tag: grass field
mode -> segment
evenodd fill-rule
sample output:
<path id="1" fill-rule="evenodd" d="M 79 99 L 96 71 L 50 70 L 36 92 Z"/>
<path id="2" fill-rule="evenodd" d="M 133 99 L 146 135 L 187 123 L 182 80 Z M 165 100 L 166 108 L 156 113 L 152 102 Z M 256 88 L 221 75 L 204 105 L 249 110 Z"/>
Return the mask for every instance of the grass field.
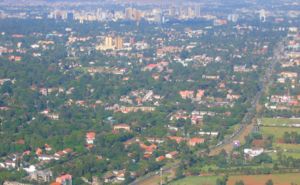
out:
<path id="1" fill-rule="evenodd" d="M 293 183 L 300 184 L 300 173 L 291 173 L 287 174 L 279 174 L 265 175 L 261 175 L 243 176 L 233 176 L 229 177 L 229 179 L 227 185 L 235 185 L 236 182 L 240 180 L 243 180 L 245 184 L 246 185 L 265 185 L 266 181 L 270 180 L 271 178 L 274 183 L 274 185 L 291 185 L 291 183 Z"/>
<path id="2" fill-rule="evenodd" d="M 262 124 L 268 126 L 278 125 L 287 124 L 300 124 L 300 119 L 296 119 L 284 118 L 262 118 Z"/>
<path id="3" fill-rule="evenodd" d="M 285 132 L 295 132 L 300 133 L 300 128 L 284 127 L 261 127 L 260 129 L 263 136 L 266 136 L 273 135 L 276 140 L 278 139 L 282 139 Z"/>
<path id="4" fill-rule="evenodd" d="M 215 185 L 216 183 L 216 181 L 218 177 L 214 176 L 189 176 L 191 177 L 187 177 L 174 182 L 170 183 L 170 185 Z"/>
<path id="5" fill-rule="evenodd" d="M 260 131 L 264 137 L 272 135 L 274 136 L 274 140 L 273 147 L 274 149 L 278 148 L 282 149 L 284 153 L 283 154 L 287 156 L 290 156 L 296 158 L 300 158 L 300 144 L 286 144 L 279 141 L 282 140 L 285 132 L 296 132 L 300 134 L 300 128 L 286 127 L 266 127 L 264 126 L 260 128 Z M 280 118 L 276 119 L 270 118 L 263 118 L 269 121 L 271 120 L 275 120 L 275 122 L 279 123 L 278 119 L 281 120 L 288 120 L 290 119 Z M 295 123 L 293 119 L 291 123 Z M 275 154 L 274 154 L 273 157 L 277 155 Z"/>
<path id="6" fill-rule="evenodd" d="M 278 148 L 282 149 L 284 151 L 299 153 L 300 153 L 300 144 L 290 144 L 278 143 L 274 143 L 274 145 L 273 145 L 275 149 Z"/>
<path id="7" fill-rule="evenodd" d="M 292 157 L 296 159 L 300 159 L 300 151 L 299 153 L 295 152 L 283 152 L 283 155 L 287 157 Z M 278 156 L 276 153 L 268 153 L 272 158 L 273 160 L 277 160 Z"/>
<path id="8" fill-rule="evenodd" d="M 255 175 L 245 176 L 247 175 L 239 176 L 230 176 L 227 185 L 235 185 L 236 182 L 240 180 L 244 181 L 245 185 L 265 185 L 266 181 L 270 180 L 271 178 L 274 183 L 274 185 L 291 185 L 291 183 L 293 183 L 300 184 L 300 173 L 290 173 L 286 174 L 282 174 L 262 175 Z M 174 182 L 170 183 L 170 185 L 214 185 L 216 184 L 216 180 L 221 177 L 213 176 L 190 176 L 192 177 L 187 177 Z"/>

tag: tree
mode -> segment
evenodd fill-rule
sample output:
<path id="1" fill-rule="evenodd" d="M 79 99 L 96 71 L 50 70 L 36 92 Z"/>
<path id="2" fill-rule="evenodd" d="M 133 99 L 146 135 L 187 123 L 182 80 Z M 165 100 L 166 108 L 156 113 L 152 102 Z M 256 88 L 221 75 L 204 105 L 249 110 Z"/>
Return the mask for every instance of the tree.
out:
<path id="1" fill-rule="evenodd" d="M 225 179 L 217 179 L 216 184 L 217 185 L 226 185 L 226 181 L 223 180 Z"/>
<path id="2" fill-rule="evenodd" d="M 183 173 L 184 170 L 182 165 L 181 165 L 177 168 L 176 173 L 176 179 L 179 179 L 183 177 L 184 176 Z"/>
<path id="3" fill-rule="evenodd" d="M 183 59 L 185 59 L 189 57 L 189 52 L 185 50 L 183 50 L 180 54 L 180 58 Z"/>
<path id="4" fill-rule="evenodd" d="M 216 185 L 226 185 L 228 180 L 228 175 L 225 175 L 223 178 L 219 179 L 217 179 Z"/>
<path id="5" fill-rule="evenodd" d="M 266 183 L 266 185 L 273 185 L 274 184 L 272 180 L 270 178 Z"/>
<path id="6" fill-rule="evenodd" d="M 241 179 L 240 181 L 238 181 L 234 184 L 237 185 L 244 185 L 244 183 Z"/>

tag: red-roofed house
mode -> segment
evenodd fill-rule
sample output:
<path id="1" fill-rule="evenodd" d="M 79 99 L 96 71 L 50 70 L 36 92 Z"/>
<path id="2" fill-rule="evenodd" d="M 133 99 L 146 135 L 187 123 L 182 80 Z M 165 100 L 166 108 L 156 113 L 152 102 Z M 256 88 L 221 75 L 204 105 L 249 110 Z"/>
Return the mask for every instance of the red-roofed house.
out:
<path id="1" fill-rule="evenodd" d="M 167 137 L 171 140 L 175 140 L 178 144 L 179 143 L 183 141 L 185 141 L 185 139 L 183 137 L 173 136 L 171 136 Z"/>
<path id="2" fill-rule="evenodd" d="M 164 156 L 160 156 L 156 158 L 157 163 L 158 162 L 162 161 L 167 157 Z"/>
<path id="3" fill-rule="evenodd" d="M 56 178 L 56 182 L 61 184 L 62 185 L 72 185 L 72 175 L 68 174 L 65 174 L 61 176 Z"/>
<path id="4" fill-rule="evenodd" d="M 87 132 L 86 135 L 86 143 L 89 144 L 94 144 L 95 136 L 96 138 L 96 133 L 94 132 Z"/>
<path id="5" fill-rule="evenodd" d="M 201 100 L 205 93 L 205 91 L 200 89 L 200 90 L 197 91 L 196 95 L 196 99 Z"/>
<path id="6" fill-rule="evenodd" d="M 36 155 L 38 155 L 38 156 L 42 154 L 43 153 L 42 149 L 38 148 L 36 150 Z"/>
<path id="7" fill-rule="evenodd" d="M 55 182 L 54 182 L 49 185 L 61 185 L 61 183 Z"/>
<path id="8" fill-rule="evenodd" d="M 24 139 L 20 139 L 16 141 L 16 144 L 23 145 L 25 144 L 25 140 Z"/>
<path id="9" fill-rule="evenodd" d="M 203 138 L 192 138 L 188 140 L 188 145 L 190 146 L 194 146 L 198 144 L 204 143 L 205 139 Z"/>
<path id="10" fill-rule="evenodd" d="M 184 91 L 180 91 L 179 93 L 180 95 L 183 99 L 192 98 L 194 97 L 194 91 L 190 91 L 186 90 Z"/>
<path id="11" fill-rule="evenodd" d="M 71 148 L 67 148 L 62 151 L 66 154 L 67 154 L 71 153 L 73 150 Z"/>
<path id="12" fill-rule="evenodd" d="M 145 151 L 145 154 L 147 154 L 151 155 L 153 152 L 153 151 L 157 149 L 157 146 L 154 144 L 148 145 L 150 146 L 143 144 L 145 143 L 140 143 L 140 147 Z"/>
<path id="13" fill-rule="evenodd" d="M 51 151 L 52 149 L 53 148 L 49 145 L 47 144 L 43 145 L 45 146 L 45 150 L 47 151 Z"/>
<path id="14" fill-rule="evenodd" d="M 151 71 L 159 65 L 157 64 L 148 64 L 145 68 L 144 66 L 144 71 L 148 71 L 147 70 Z"/>
<path id="15" fill-rule="evenodd" d="M 176 151 L 172 151 L 174 152 L 170 152 L 165 155 L 166 158 L 170 159 L 174 159 L 178 154 L 178 152 Z"/>

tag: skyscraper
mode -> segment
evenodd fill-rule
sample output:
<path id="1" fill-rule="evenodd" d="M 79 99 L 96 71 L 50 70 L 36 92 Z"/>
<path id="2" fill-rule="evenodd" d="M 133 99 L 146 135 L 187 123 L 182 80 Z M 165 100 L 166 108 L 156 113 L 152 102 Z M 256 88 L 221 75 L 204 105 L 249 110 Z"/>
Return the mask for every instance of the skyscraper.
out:
<path id="1" fill-rule="evenodd" d="M 192 7 L 188 7 L 187 12 L 188 18 L 194 18 L 195 17 L 195 13 L 193 8 Z"/>
<path id="2" fill-rule="evenodd" d="M 262 8 L 259 12 L 259 18 L 261 22 L 265 22 L 266 20 L 267 12 L 263 9 Z"/>
<path id="3" fill-rule="evenodd" d="M 128 19 L 132 20 L 133 14 L 133 8 L 126 8 L 125 11 L 125 18 Z"/>
<path id="4" fill-rule="evenodd" d="M 195 16 L 199 18 L 201 15 L 201 6 L 198 4 L 194 6 L 194 10 Z"/>
<path id="5" fill-rule="evenodd" d="M 112 48 L 113 46 L 113 40 L 111 36 L 107 36 L 106 38 L 105 36 L 105 47 L 108 48 Z"/>
<path id="6" fill-rule="evenodd" d="M 123 39 L 122 38 L 118 36 L 118 37 L 115 38 L 115 48 L 118 49 L 122 49 L 123 47 Z"/>

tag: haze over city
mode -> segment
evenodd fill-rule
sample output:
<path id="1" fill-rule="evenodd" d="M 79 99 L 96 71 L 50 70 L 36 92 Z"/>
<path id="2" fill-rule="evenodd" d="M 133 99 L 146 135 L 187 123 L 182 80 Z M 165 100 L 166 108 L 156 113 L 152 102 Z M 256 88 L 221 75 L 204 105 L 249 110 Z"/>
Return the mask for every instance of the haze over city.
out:
<path id="1" fill-rule="evenodd" d="M 0 0 L 0 185 L 101 185 L 105 184 L 152 185 L 295 185 L 300 183 L 300 1 L 290 0 L 170 0 L 12 0 Z"/>

